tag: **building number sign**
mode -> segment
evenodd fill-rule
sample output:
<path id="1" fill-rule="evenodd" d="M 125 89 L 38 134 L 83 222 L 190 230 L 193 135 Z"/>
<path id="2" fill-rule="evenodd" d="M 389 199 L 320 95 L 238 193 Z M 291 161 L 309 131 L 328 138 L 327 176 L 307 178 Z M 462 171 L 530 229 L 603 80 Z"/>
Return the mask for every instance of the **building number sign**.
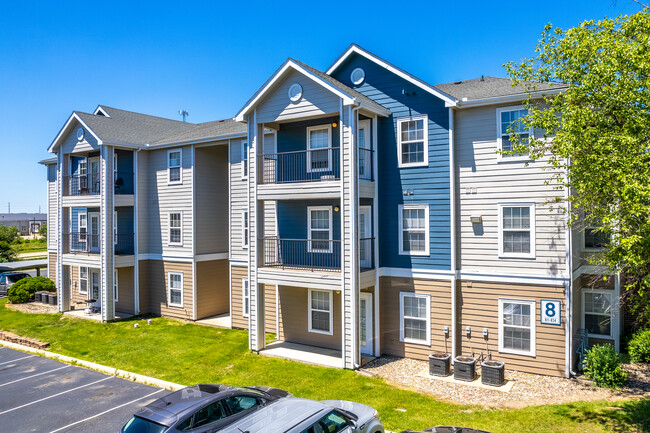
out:
<path id="1" fill-rule="evenodd" d="M 561 302 L 552 300 L 541 300 L 541 315 L 540 313 L 541 321 L 540 319 L 541 324 L 556 325 L 561 325 Z"/>

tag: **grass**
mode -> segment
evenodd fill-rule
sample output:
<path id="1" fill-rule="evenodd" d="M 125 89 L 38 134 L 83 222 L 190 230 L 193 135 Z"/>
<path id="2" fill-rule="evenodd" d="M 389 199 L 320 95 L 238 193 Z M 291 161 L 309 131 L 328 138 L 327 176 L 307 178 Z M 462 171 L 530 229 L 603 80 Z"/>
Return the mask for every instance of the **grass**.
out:
<path id="1" fill-rule="evenodd" d="M 13 242 L 12 247 L 16 252 L 17 254 L 21 253 L 36 252 L 47 252 L 47 247 L 46 238 L 39 238 L 37 239 L 25 239 L 20 242 L 14 243 Z"/>
<path id="2" fill-rule="evenodd" d="M 459 425 L 483 429 L 493 432 L 584 432 L 643 431 L 650 426 L 650 399 L 612 402 L 577 402 L 571 404 L 536 406 L 515 410 L 501 410 L 447 403 L 409 390 L 397 388 L 380 379 L 367 377 L 348 370 L 340 370 L 306 365 L 290 361 L 263 357 L 248 352 L 248 334 L 244 331 L 212 328 L 163 318 L 155 318 L 151 326 L 137 319 L 107 324 L 81 319 L 62 318 L 60 314 L 26 314 L 5 308 L 6 299 L 0 302 L 0 329 L 50 342 L 50 351 L 186 385 L 203 382 L 225 383 L 236 385 L 268 385 L 290 390 L 295 396 L 316 399 L 347 399 L 367 404 L 377 409 L 387 429 L 395 431 L 426 428 L 435 425 Z M 136 321 L 142 325 L 138 328 L 132 327 Z"/>

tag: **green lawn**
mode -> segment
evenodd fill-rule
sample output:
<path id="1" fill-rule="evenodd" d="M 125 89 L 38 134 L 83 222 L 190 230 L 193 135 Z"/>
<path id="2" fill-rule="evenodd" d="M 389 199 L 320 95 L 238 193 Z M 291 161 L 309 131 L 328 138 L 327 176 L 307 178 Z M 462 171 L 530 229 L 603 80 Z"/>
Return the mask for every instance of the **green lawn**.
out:
<path id="1" fill-rule="evenodd" d="M 367 377 L 351 371 L 310 366 L 290 361 L 261 357 L 250 353 L 247 348 L 247 332 L 212 328 L 157 317 L 151 326 L 138 320 L 141 325 L 138 329 L 133 327 L 135 320 L 106 324 L 80 319 L 62 319 L 60 315 L 40 315 L 24 314 L 5 308 L 5 299 L 0 304 L 0 329 L 50 342 L 51 351 L 158 378 L 187 385 L 202 382 L 212 382 L 239 385 L 270 385 L 288 390 L 297 396 L 315 399 L 348 399 L 371 405 L 377 409 L 387 429 L 397 431 L 408 428 L 423 428 L 435 425 L 460 425 L 483 429 L 493 432 L 585 432 L 640 431 L 649 427 L 650 400 L 615 402 L 580 402 L 571 404 L 538 406 L 517 410 L 499 410 L 446 403 L 411 391 L 393 387 L 380 379 Z"/>

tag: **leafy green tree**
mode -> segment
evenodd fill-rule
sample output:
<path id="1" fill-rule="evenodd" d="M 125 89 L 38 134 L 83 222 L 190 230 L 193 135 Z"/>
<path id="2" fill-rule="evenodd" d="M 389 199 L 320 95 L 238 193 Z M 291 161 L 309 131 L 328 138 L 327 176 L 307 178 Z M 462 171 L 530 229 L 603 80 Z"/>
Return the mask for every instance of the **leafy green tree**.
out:
<path id="1" fill-rule="evenodd" d="M 11 261 L 15 259 L 15 251 L 12 245 L 19 238 L 18 229 L 14 226 L 8 227 L 0 224 L 0 262 L 7 262 Z"/>
<path id="2" fill-rule="evenodd" d="M 19 237 L 19 233 L 17 227 L 13 226 L 8 226 L 0 225 L 0 240 L 11 244 L 15 242 Z"/>
<path id="3" fill-rule="evenodd" d="M 524 125 L 545 131 L 544 136 L 536 136 L 514 147 L 517 152 L 530 152 L 532 159 L 548 158 L 550 182 L 570 191 L 569 202 L 570 223 L 580 222 L 584 226 L 599 226 L 607 241 L 604 250 L 590 259 L 595 263 L 608 266 L 612 271 L 621 272 L 626 290 L 623 297 L 642 320 L 650 319 L 650 10 L 646 8 L 634 14 L 596 21 L 586 21 L 574 28 L 564 30 L 547 25 L 537 46 L 535 57 L 506 64 L 507 71 L 517 84 L 526 86 L 529 93 L 528 114 L 523 121 Z M 562 84 L 560 93 L 548 92 L 541 102 L 533 100 L 532 93 L 540 82 Z M 557 197 L 559 203 L 564 197 Z"/>
<path id="4" fill-rule="evenodd" d="M 48 236 L 47 235 L 47 225 L 48 224 L 44 223 L 39 227 L 39 234 L 44 237 Z"/>

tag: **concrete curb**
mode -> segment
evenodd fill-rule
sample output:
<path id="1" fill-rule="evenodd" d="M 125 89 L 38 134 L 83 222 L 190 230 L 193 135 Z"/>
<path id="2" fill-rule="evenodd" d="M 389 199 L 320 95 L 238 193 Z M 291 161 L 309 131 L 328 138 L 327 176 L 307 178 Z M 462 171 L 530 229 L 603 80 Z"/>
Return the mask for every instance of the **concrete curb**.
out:
<path id="1" fill-rule="evenodd" d="M 0 340 L 0 345 L 9 348 L 37 355 L 43 357 L 74 365 L 79 366 L 106 374 L 143 384 L 174 391 L 184 388 L 186 386 L 178 384 L 114 368 L 92 362 L 86 361 L 63 355 L 25 346 L 15 343 Z"/>

